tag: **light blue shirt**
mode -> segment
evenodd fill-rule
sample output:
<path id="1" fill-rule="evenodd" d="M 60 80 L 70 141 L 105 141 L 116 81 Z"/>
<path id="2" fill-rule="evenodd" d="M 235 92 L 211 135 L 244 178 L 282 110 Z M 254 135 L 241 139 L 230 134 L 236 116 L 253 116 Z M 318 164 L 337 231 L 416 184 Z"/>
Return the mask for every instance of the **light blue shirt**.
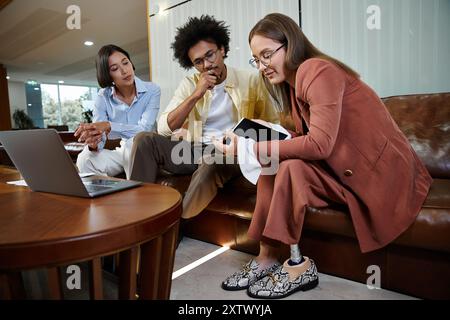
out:
<path id="1" fill-rule="evenodd" d="M 159 86 L 151 82 L 144 82 L 135 76 L 136 96 L 130 106 L 118 99 L 115 95 L 115 87 L 108 87 L 100 90 L 98 94 L 93 112 L 93 122 L 109 121 L 111 125 L 111 130 L 108 136 L 109 139 L 128 139 L 133 137 L 138 133 L 142 131 L 156 131 L 156 120 L 160 105 L 160 96 L 161 94 Z M 106 141 L 106 135 L 104 135 L 102 141 L 98 146 L 99 150 L 103 148 Z"/>

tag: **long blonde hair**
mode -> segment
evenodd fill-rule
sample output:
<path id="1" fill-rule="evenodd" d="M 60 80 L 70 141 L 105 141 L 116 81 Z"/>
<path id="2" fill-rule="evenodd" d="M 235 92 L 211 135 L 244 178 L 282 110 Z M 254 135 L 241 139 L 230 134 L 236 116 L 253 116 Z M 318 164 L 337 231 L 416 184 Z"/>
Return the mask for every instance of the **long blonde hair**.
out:
<path id="1" fill-rule="evenodd" d="M 296 71 L 301 64 L 306 60 L 312 58 L 320 58 L 333 63 L 345 71 L 349 75 L 359 79 L 359 74 L 345 64 L 338 60 L 323 53 L 312 44 L 304 34 L 296 22 L 288 16 L 278 13 L 273 13 L 267 15 L 256 24 L 249 33 L 249 44 L 255 35 L 260 35 L 286 45 L 286 51 L 285 68 L 289 71 Z M 290 92 L 289 85 L 285 82 L 278 85 L 272 85 L 265 77 L 264 81 L 269 92 L 279 110 L 288 113 L 291 111 L 289 97 Z"/>

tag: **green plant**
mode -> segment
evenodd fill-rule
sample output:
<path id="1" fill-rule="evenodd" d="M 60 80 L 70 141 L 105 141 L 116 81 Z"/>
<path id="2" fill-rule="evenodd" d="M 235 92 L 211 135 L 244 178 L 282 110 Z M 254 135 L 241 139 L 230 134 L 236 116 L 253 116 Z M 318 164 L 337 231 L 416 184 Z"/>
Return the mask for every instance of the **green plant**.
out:
<path id="1" fill-rule="evenodd" d="M 86 110 L 88 111 L 84 111 L 82 114 L 84 121 L 84 122 L 88 123 L 92 123 L 93 113 L 93 111 L 91 110 Z"/>
<path id="2" fill-rule="evenodd" d="M 32 119 L 27 115 L 24 110 L 20 109 L 17 109 L 13 114 L 13 118 L 16 128 L 21 129 L 30 129 L 34 128 L 34 124 Z"/>

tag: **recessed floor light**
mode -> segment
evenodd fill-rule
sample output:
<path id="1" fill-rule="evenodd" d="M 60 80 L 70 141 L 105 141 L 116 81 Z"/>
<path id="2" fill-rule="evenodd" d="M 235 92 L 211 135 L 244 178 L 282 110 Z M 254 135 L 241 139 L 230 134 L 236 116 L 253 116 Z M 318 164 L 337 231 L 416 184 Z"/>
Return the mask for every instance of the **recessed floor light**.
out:
<path id="1" fill-rule="evenodd" d="M 84 44 L 86 46 L 92 46 L 94 43 L 91 41 L 85 41 Z"/>
<path id="2" fill-rule="evenodd" d="M 177 278 L 183 274 L 195 268 L 213 258 L 225 252 L 230 249 L 229 247 L 225 246 L 223 246 L 215 251 L 201 258 L 182 268 L 172 273 L 172 280 L 176 279 Z"/>

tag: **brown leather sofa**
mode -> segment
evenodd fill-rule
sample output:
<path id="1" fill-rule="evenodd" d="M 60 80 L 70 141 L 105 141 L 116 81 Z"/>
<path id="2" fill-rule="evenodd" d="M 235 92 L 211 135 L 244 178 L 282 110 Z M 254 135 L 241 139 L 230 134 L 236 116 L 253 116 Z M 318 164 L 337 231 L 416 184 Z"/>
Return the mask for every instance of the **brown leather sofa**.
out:
<path id="1" fill-rule="evenodd" d="M 421 298 L 440 299 L 450 299 L 450 129 L 450 93 L 440 93 L 389 97 L 383 100 L 389 111 L 416 151 L 427 167 L 434 180 L 427 199 L 415 223 L 403 234 L 391 244 L 379 250 L 365 254 L 361 254 L 351 220 L 346 208 L 333 206 L 323 209 L 309 208 L 306 215 L 300 246 L 302 253 L 313 258 L 316 262 L 320 272 L 337 276 L 365 283 L 373 271 L 368 271 L 368 266 L 377 265 L 381 269 L 381 287 Z M 186 224 L 186 236 L 220 245 L 227 245 L 234 249 L 257 254 L 259 244 L 247 238 L 247 231 L 255 205 L 256 187 L 241 177 L 227 183 L 206 210 Z M 165 175 L 160 178 L 159 182 L 176 188 L 183 193 L 189 184 L 190 176 L 177 176 Z M 288 257 L 289 253 L 286 246 L 282 258 Z M 289 119 L 285 119 L 284 123 L 289 127 Z"/>

